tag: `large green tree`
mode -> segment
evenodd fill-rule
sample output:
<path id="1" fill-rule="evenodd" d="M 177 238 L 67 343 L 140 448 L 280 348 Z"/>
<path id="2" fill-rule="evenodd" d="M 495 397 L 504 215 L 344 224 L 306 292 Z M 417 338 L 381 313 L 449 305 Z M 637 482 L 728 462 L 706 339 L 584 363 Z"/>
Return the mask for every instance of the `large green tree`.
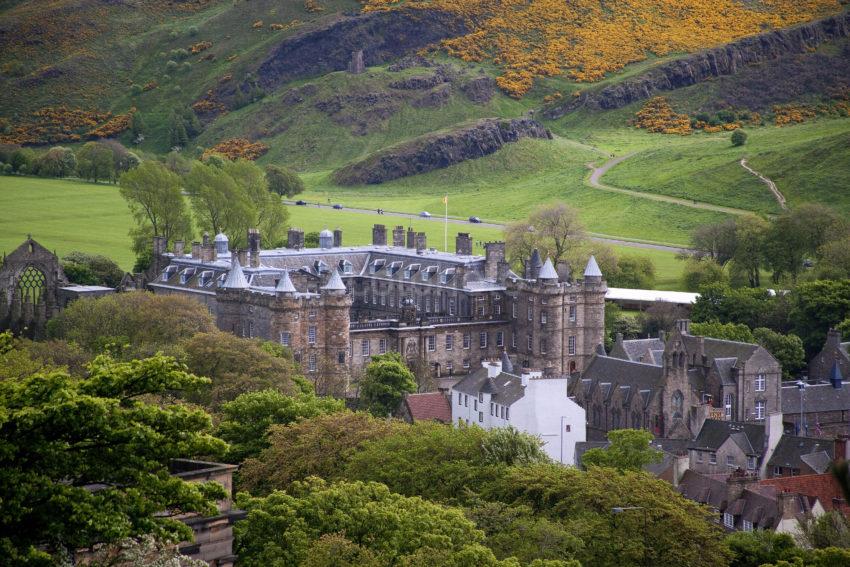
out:
<path id="1" fill-rule="evenodd" d="M 310 547 L 324 535 L 343 534 L 348 541 L 369 550 L 386 565 L 409 565 L 408 559 L 417 559 L 413 565 L 500 565 L 493 553 L 481 545 L 483 534 L 459 509 L 440 506 L 419 498 L 393 494 L 384 484 L 359 482 L 328 484 L 318 478 L 304 483 L 296 483 L 288 492 L 275 492 L 264 498 L 252 498 L 245 494 L 237 496 L 237 504 L 248 513 L 248 518 L 235 527 L 237 549 L 241 564 L 248 566 L 279 567 L 301 565 L 308 560 Z M 420 560 L 429 558 L 426 564 Z"/>
<path id="2" fill-rule="evenodd" d="M 377 416 L 389 416 L 398 408 L 405 395 L 417 391 L 415 377 L 405 364 L 399 353 L 391 352 L 385 354 L 373 356 L 371 361 L 366 368 L 365 374 L 360 383 L 360 397 L 367 410 Z"/>
<path id="3" fill-rule="evenodd" d="M 791 318 L 795 332 L 803 341 L 808 357 L 814 356 L 822 348 L 829 327 L 834 327 L 850 316 L 850 280 L 822 280 L 818 281 L 801 283 L 792 292 L 792 309 Z"/>
<path id="4" fill-rule="evenodd" d="M 122 174 L 119 181 L 121 195 L 127 202 L 136 223 L 136 229 L 130 232 L 134 237 L 134 247 L 138 252 L 140 248 L 151 246 L 149 236 L 163 236 L 170 242 L 179 239 L 191 240 L 192 224 L 187 205 L 182 193 L 179 176 L 168 169 L 163 165 L 154 161 L 146 161 L 137 167 Z"/>
<path id="5" fill-rule="evenodd" d="M 508 225 L 505 230 L 506 252 L 510 261 L 516 265 L 528 258 L 533 248 L 537 248 L 544 259 L 548 256 L 556 266 L 561 259 L 567 259 L 567 254 L 571 249 L 584 242 L 586 234 L 584 228 L 579 219 L 577 211 L 562 201 L 537 206 L 527 218 Z"/>
<path id="6" fill-rule="evenodd" d="M 77 153 L 77 170 L 80 177 L 95 182 L 105 180 L 112 181 L 115 173 L 113 153 L 111 149 L 101 142 L 92 141 L 85 144 Z"/>
<path id="7" fill-rule="evenodd" d="M 115 288 L 119 286 L 124 273 L 115 261 L 105 256 L 88 254 L 83 252 L 75 251 L 67 254 L 62 258 L 63 271 L 71 282 L 83 285 L 98 285 Z"/>
<path id="8" fill-rule="evenodd" d="M 278 195 L 270 192 L 266 176 L 261 168 L 251 161 L 241 159 L 234 161 L 223 161 L 222 170 L 233 179 L 242 192 L 246 195 L 251 206 L 251 215 L 246 225 L 235 228 L 244 235 L 250 227 L 259 229 L 265 241 L 274 245 L 282 244 L 282 233 L 288 214 Z"/>
<path id="9" fill-rule="evenodd" d="M 304 191 L 305 187 L 304 183 L 296 173 L 289 169 L 281 166 L 273 165 L 268 165 L 265 169 L 265 176 L 268 183 L 269 190 L 280 196 L 291 197 Z"/>
<path id="10" fill-rule="evenodd" d="M 61 371 L 35 374 L 24 379 L 0 381 L 0 547 L 6 559 L 13 563 L 28 558 L 49 561 L 48 554 L 66 552 L 144 533 L 175 542 L 191 538 L 191 528 L 161 512 L 169 511 L 215 513 L 214 499 L 225 496 L 221 485 L 189 483 L 168 474 L 168 462 L 174 458 L 221 454 L 226 444 L 208 434 L 212 422 L 207 414 L 178 405 L 155 405 L 143 401 L 146 396 L 192 387 L 205 380 L 190 374 L 172 358 L 162 356 L 122 363 L 102 355 L 92 362 L 86 380 L 75 379 Z"/>
<path id="11" fill-rule="evenodd" d="M 231 445 L 226 457 L 229 462 L 240 463 L 249 457 L 254 457 L 269 446 L 267 435 L 269 427 L 276 424 L 289 424 L 303 418 L 309 418 L 328 413 L 338 412 L 346 409 L 343 400 L 316 396 L 312 391 L 312 385 L 303 382 L 305 390 L 293 396 L 286 395 L 276 390 L 263 390 L 242 394 L 232 401 L 223 404 L 221 408 L 221 422 L 218 428 L 218 435 Z"/>
<path id="12" fill-rule="evenodd" d="M 690 333 L 694 335 L 733 341 L 749 343 L 755 342 L 753 334 L 749 327 L 743 324 L 729 323 L 721 323 L 717 321 L 712 321 L 708 322 L 695 322 L 690 325 Z"/>
<path id="13" fill-rule="evenodd" d="M 753 334 L 755 341 L 771 353 L 782 366 L 783 379 L 788 380 L 795 378 L 800 371 L 804 368 L 806 363 L 805 352 L 802 340 L 796 335 L 792 333 L 778 333 L 770 329 L 762 327 L 754 329 Z"/>

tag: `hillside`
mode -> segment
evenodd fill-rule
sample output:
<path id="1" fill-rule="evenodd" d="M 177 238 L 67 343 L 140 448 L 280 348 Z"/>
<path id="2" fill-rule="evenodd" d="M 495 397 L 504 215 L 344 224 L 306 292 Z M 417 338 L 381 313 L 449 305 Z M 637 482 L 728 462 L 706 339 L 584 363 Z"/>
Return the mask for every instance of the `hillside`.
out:
<path id="1" fill-rule="evenodd" d="M 850 69 L 850 15 L 837 0 L 722 2 L 639 0 L 556 2 L 541 0 L 521 5 L 473 1 L 308 0 L 304 1 L 136 0 L 102 3 L 56 0 L 48 4 L 23 0 L 0 3 L 0 141 L 76 145 L 99 134 L 112 135 L 141 152 L 163 154 L 173 146 L 171 131 L 177 115 L 195 114 L 199 122 L 182 152 L 195 156 L 223 141 L 240 138 L 259 143 L 259 162 L 289 165 L 304 176 L 310 198 L 320 196 L 367 208 L 389 207 L 410 212 L 439 208 L 440 196 L 449 192 L 452 213 L 501 221 L 521 217 L 536 203 L 562 198 L 578 208 L 590 231 L 613 236 L 683 245 L 694 226 L 728 216 L 711 208 L 721 206 L 773 215 L 780 207 L 764 183 L 740 165 L 741 158 L 777 184 L 791 206 L 813 200 L 850 211 L 850 195 L 846 190 Z M 527 118 L 530 114 L 555 136 L 555 140 L 523 140 L 477 160 L 437 159 L 442 169 L 385 181 L 377 187 L 340 187 L 330 173 L 345 167 L 380 162 L 396 148 L 409 148 L 438 134 L 457 137 L 474 120 Z M 649 133 L 631 125 L 648 97 L 664 95 L 674 111 L 711 127 L 684 136 Z M 600 165 L 612 156 L 629 156 L 605 174 L 604 184 L 624 192 L 607 191 L 588 185 L 588 164 Z M 751 135 L 745 148 L 731 148 L 727 125 L 731 119 Z M 143 140 L 133 140 L 127 128 L 140 115 L 146 126 Z M 364 68 L 361 73 L 353 52 L 361 50 Z M 422 160 L 413 153 L 402 162 Z"/>

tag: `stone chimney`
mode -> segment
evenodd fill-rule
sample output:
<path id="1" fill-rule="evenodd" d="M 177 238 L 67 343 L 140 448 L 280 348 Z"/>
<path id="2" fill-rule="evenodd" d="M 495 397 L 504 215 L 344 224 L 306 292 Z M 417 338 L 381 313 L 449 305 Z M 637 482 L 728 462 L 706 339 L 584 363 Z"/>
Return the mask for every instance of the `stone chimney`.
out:
<path id="1" fill-rule="evenodd" d="M 372 244 L 376 246 L 386 246 L 387 242 L 387 236 L 386 229 L 385 225 L 381 224 L 374 224 L 372 231 Z"/>
<path id="2" fill-rule="evenodd" d="M 840 344 L 842 339 L 841 332 L 835 329 L 829 329 L 827 334 L 826 345 L 824 345 L 828 348 L 836 349 L 840 348 Z"/>
<path id="3" fill-rule="evenodd" d="M 394 228 L 392 233 L 393 241 L 392 246 L 397 247 L 405 247 L 405 232 L 403 226 L 399 225 Z"/>
<path id="4" fill-rule="evenodd" d="M 250 257 L 250 267 L 260 267 L 261 236 L 259 230 L 255 228 L 248 229 L 247 235 L 248 241 L 248 246 Z"/>
<path id="5" fill-rule="evenodd" d="M 202 250 L 200 242 L 194 241 L 191 245 L 191 254 L 192 258 L 196 260 L 200 260 L 202 255 Z"/>
<path id="6" fill-rule="evenodd" d="M 406 248 L 415 248 L 416 242 L 416 236 L 414 231 L 413 231 L 412 227 L 408 227 L 406 235 Z"/>
<path id="7" fill-rule="evenodd" d="M 771 458 L 783 434 L 784 427 L 782 418 L 783 414 L 780 412 L 770 412 L 764 422 L 765 430 L 764 442 L 765 444 L 760 470 L 760 474 L 761 478 L 766 478 L 767 464 Z"/>
<path id="8" fill-rule="evenodd" d="M 304 248 L 304 233 L 302 229 L 293 227 L 288 230 L 287 241 L 287 248 L 294 249 L 300 249 Z"/>
<path id="9" fill-rule="evenodd" d="M 456 237 L 456 254 L 461 255 L 472 255 L 472 239 L 469 233 L 458 233 Z"/>
<path id="10" fill-rule="evenodd" d="M 245 249 L 240 249 L 236 251 L 236 252 L 240 265 L 244 266 L 248 266 L 248 251 Z"/>
<path id="11" fill-rule="evenodd" d="M 415 242 L 417 253 L 422 254 L 427 248 L 427 237 L 425 232 L 417 232 L 415 238 Z"/>
<path id="12" fill-rule="evenodd" d="M 165 237 L 159 236 L 153 236 L 153 253 L 154 257 L 161 256 L 167 252 L 167 241 Z"/>
<path id="13" fill-rule="evenodd" d="M 333 231 L 333 245 L 336 249 L 337 248 L 342 246 L 342 231 L 339 227 Z"/>
<path id="14" fill-rule="evenodd" d="M 351 53 L 351 59 L 348 66 L 348 72 L 352 74 L 361 74 L 365 72 L 365 66 L 363 54 L 363 50 L 356 50 Z"/>
<path id="15" fill-rule="evenodd" d="M 203 247 L 206 247 L 211 245 L 211 239 L 209 233 L 205 231 L 203 234 L 202 239 L 202 243 Z"/>
<path id="16" fill-rule="evenodd" d="M 485 244 L 485 265 L 484 269 L 485 275 L 485 279 L 493 281 L 498 281 L 502 272 L 507 273 L 507 264 L 505 260 L 505 242 L 489 242 Z"/>
<path id="17" fill-rule="evenodd" d="M 760 477 L 756 474 L 748 474 L 740 469 L 735 470 L 726 480 L 727 492 L 727 502 L 730 507 L 736 500 L 742 497 L 744 491 L 748 488 L 758 483 Z"/>
<path id="18" fill-rule="evenodd" d="M 175 256 L 183 256 L 184 254 L 184 241 L 182 240 L 177 240 L 174 244 L 174 252 Z"/>
<path id="19" fill-rule="evenodd" d="M 675 325 L 676 329 L 683 335 L 690 335 L 690 319 L 680 319 L 675 321 Z"/>
<path id="20" fill-rule="evenodd" d="M 556 271 L 561 282 L 570 282 L 572 277 L 571 270 L 569 263 L 562 260 L 557 263 L 556 267 Z"/>
<path id="21" fill-rule="evenodd" d="M 838 435 L 834 441 L 834 462 L 839 462 L 848 459 L 848 445 L 850 445 L 850 438 L 846 435 Z"/>

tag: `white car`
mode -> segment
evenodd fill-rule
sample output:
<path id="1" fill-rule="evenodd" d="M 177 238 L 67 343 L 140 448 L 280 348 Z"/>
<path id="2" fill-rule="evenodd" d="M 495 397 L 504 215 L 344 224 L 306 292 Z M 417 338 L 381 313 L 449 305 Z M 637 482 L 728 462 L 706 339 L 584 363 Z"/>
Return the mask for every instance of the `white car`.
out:
<path id="1" fill-rule="evenodd" d="M 426 211 L 423 211 L 419 213 L 419 216 L 423 218 L 431 218 L 431 214 L 430 213 Z"/>

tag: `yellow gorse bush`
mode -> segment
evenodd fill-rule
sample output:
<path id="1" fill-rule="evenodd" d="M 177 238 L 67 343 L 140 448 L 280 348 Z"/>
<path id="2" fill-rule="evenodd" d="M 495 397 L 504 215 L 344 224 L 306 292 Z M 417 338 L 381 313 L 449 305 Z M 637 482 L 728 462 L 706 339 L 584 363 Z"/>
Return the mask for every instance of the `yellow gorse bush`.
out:
<path id="1" fill-rule="evenodd" d="M 449 54 L 468 61 L 493 60 L 504 72 L 497 79 L 499 87 L 510 95 L 519 98 L 530 89 L 535 78 L 558 75 L 565 72 L 576 81 L 585 82 L 599 81 L 606 73 L 621 69 L 624 65 L 645 59 L 650 54 L 661 56 L 676 52 L 688 52 L 728 42 L 738 38 L 815 19 L 842 10 L 838 0 L 755 0 L 748 2 L 736 0 L 518 0 L 363 0 L 365 11 L 405 8 L 435 8 L 458 14 L 466 20 L 470 34 L 443 41 L 441 45 Z"/>

